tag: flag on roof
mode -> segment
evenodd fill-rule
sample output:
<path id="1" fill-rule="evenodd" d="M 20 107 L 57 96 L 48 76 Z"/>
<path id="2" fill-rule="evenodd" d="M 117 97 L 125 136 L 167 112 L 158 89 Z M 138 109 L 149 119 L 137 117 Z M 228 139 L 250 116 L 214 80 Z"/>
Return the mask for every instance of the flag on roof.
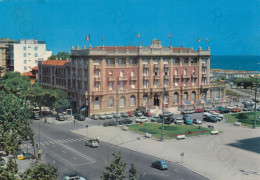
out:
<path id="1" fill-rule="evenodd" d="M 170 32 L 169 36 L 169 40 L 171 38 L 172 34 Z"/>
<path id="2" fill-rule="evenodd" d="M 85 40 L 87 41 L 90 40 L 90 33 L 86 38 Z"/>
<path id="3" fill-rule="evenodd" d="M 136 37 L 139 38 L 140 37 L 140 33 L 138 33 Z"/>
<path id="4" fill-rule="evenodd" d="M 197 40 L 197 42 L 200 42 L 200 36 Z"/>

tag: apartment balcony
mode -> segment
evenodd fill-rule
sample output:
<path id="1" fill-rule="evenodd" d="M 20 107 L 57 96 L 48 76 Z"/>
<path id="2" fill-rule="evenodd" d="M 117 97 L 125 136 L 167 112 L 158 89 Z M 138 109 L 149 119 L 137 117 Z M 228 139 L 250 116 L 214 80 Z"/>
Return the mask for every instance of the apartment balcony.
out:
<path id="1" fill-rule="evenodd" d="M 187 78 L 186 79 L 191 77 L 189 76 L 191 75 L 183 75 L 183 78 Z"/>
<path id="2" fill-rule="evenodd" d="M 164 68 L 170 68 L 170 65 L 168 64 L 164 64 Z"/>
<path id="3" fill-rule="evenodd" d="M 101 69 L 101 66 L 99 65 L 94 65 L 94 69 Z"/>
<path id="4" fill-rule="evenodd" d="M 101 78 L 100 77 L 96 77 L 94 78 L 95 82 L 100 82 L 101 80 Z"/>
<path id="5" fill-rule="evenodd" d="M 180 79 L 180 75 L 175 75 L 175 77 L 174 75 L 175 79 Z"/>
<path id="6" fill-rule="evenodd" d="M 119 81 L 127 81 L 128 78 L 125 76 L 121 76 L 120 78 L 119 76 Z"/>
<path id="7" fill-rule="evenodd" d="M 115 81 L 115 77 L 110 76 L 109 79 L 109 81 Z"/>
<path id="8" fill-rule="evenodd" d="M 134 81 L 138 80 L 137 79 L 137 76 L 131 76 L 131 80 Z"/>
<path id="9" fill-rule="evenodd" d="M 169 75 L 165 75 L 164 78 L 165 79 L 169 79 Z"/>
<path id="10" fill-rule="evenodd" d="M 154 79 L 157 80 L 161 79 L 160 78 L 160 76 L 158 75 L 154 75 Z"/>
<path id="11" fill-rule="evenodd" d="M 208 77 L 208 74 L 207 73 L 203 73 L 202 76 L 203 77 Z"/>
<path id="12" fill-rule="evenodd" d="M 143 68 L 149 68 L 149 64 L 143 64 Z"/>
<path id="13" fill-rule="evenodd" d="M 154 68 L 159 68 L 159 64 L 154 64 Z"/>
<path id="14" fill-rule="evenodd" d="M 198 78 L 198 74 L 193 74 L 192 77 L 194 78 Z"/>
<path id="15" fill-rule="evenodd" d="M 149 76 L 145 75 L 143 76 L 143 80 L 149 80 Z"/>

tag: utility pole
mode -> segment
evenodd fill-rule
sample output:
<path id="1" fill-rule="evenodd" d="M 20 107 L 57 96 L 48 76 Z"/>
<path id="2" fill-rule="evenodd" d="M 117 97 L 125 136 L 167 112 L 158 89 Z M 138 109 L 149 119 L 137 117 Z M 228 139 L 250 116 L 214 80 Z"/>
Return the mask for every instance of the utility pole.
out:
<path id="1" fill-rule="evenodd" d="M 120 125 L 118 123 L 118 88 L 116 85 L 116 126 Z"/>
<path id="2" fill-rule="evenodd" d="M 256 100 L 257 96 L 257 89 L 258 83 L 256 83 L 255 92 L 255 100 L 254 113 L 254 123 L 253 127 L 255 130 L 256 126 L 256 102 L 257 98 Z"/>
<path id="3" fill-rule="evenodd" d="M 165 120 L 164 113 L 164 99 L 165 89 L 163 89 L 162 98 L 162 129 L 161 140 L 163 143 L 164 139 L 164 135 L 165 137 L 164 130 L 164 118 Z"/>

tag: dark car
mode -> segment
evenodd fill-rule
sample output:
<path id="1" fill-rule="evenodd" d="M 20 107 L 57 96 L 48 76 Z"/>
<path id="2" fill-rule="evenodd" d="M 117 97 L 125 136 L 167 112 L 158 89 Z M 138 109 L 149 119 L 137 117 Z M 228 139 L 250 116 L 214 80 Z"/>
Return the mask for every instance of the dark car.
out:
<path id="1" fill-rule="evenodd" d="M 172 117 L 164 117 L 164 124 L 170 124 L 174 122 L 174 118 Z M 161 118 L 156 122 L 161 123 L 162 123 L 163 118 Z"/>
<path id="2" fill-rule="evenodd" d="M 128 124 L 132 124 L 133 121 L 129 119 L 122 119 L 124 120 L 120 120 L 119 123 L 121 125 Z"/>
<path id="3" fill-rule="evenodd" d="M 84 115 L 80 114 L 75 114 L 74 117 L 74 119 L 76 119 L 80 121 L 84 121 L 86 118 Z"/>
<path id="4" fill-rule="evenodd" d="M 116 122 L 114 121 L 109 121 L 104 123 L 103 122 L 103 126 L 115 126 L 116 124 Z"/>
<path id="5" fill-rule="evenodd" d="M 207 116 L 202 119 L 205 121 L 216 123 L 218 122 L 218 119 L 214 116 Z"/>
<path id="6" fill-rule="evenodd" d="M 56 116 L 56 120 L 61 121 L 65 121 L 66 120 L 66 116 L 64 115 L 56 115 L 55 118 Z"/>
<path id="7" fill-rule="evenodd" d="M 142 112 L 137 110 L 138 111 L 134 111 L 134 115 L 138 117 L 141 117 L 143 115 Z"/>
<path id="8" fill-rule="evenodd" d="M 34 111 L 31 117 L 31 119 L 38 120 L 40 120 L 40 116 L 39 113 L 35 112 Z"/>
<path id="9" fill-rule="evenodd" d="M 151 166 L 158 169 L 163 170 L 167 170 L 168 167 L 165 161 L 163 160 L 156 160 L 154 163 L 153 161 Z"/>

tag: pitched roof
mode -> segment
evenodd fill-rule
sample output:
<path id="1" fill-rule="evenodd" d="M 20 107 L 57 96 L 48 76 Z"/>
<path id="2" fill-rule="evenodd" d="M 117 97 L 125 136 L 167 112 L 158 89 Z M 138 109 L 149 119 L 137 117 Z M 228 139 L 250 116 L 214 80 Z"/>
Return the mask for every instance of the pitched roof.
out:
<path id="1" fill-rule="evenodd" d="M 33 66 L 32 71 L 37 71 L 38 70 L 38 66 L 34 67 Z"/>
<path id="2" fill-rule="evenodd" d="M 43 62 L 44 65 L 48 65 L 59 66 L 64 66 L 65 64 L 66 63 L 70 61 L 64 60 L 47 60 Z"/>
<path id="3" fill-rule="evenodd" d="M 35 76 L 35 75 L 31 73 L 33 72 L 25 72 L 23 73 L 22 74 L 22 75 L 30 77 L 31 76 Z"/>

